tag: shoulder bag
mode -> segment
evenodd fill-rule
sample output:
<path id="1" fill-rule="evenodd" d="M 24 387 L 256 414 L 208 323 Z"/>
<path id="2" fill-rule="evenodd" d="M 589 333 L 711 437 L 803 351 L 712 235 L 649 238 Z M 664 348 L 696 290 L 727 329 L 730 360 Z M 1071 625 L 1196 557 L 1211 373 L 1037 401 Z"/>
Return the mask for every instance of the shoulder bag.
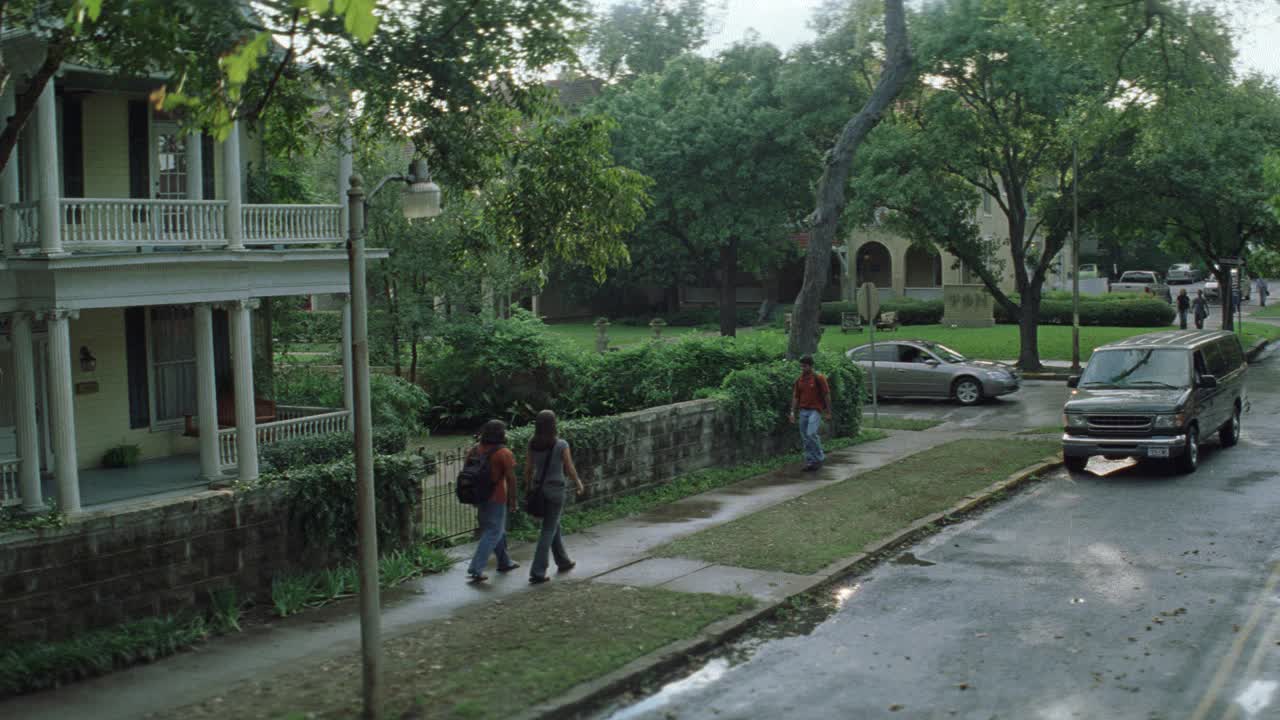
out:
<path id="1" fill-rule="evenodd" d="M 528 490 L 525 499 L 524 506 L 525 512 L 534 517 L 542 518 L 545 514 L 546 508 L 546 498 L 542 491 L 546 475 L 549 469 L 550 461 L 558 443 L 547 450 L 547 455 L 545 459 L 536 485 Z"/>

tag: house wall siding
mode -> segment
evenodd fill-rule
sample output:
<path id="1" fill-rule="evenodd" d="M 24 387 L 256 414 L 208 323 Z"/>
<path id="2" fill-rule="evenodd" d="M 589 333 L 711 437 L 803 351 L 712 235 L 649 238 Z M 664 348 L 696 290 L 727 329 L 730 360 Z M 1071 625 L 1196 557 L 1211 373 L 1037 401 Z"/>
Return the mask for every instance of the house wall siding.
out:
<path id="1" fill-rule="evenodd" d="M 84 128 L 85 196 L 92 198 L 129 198 L 129 175 L 127 105 L 127 97 L 116 95 L 93 94 L 85 96 L 83 103 L 85 121 Z"/>
<path id="2" fill-rule="evenodd" d="M 104 452 L 120 444 L 135 444 L 139 446 L 143 460 L 180 454 L 198 453 L 198 440 L 182 436 L 181 429 L 154 431 L 148 428 L 130 429 L 128 383 L 124 319 L 124 310 L 120 308 L 85 310 L 71 326 L 73 383 L 97 382 L 97 392 L 75 395 L 75 411 L 78 464 L 80 468 L 99 467 Z M 81 347 L 87 347 L 97 360 L 94 372 L 80 370 L 79 353 Z"/>

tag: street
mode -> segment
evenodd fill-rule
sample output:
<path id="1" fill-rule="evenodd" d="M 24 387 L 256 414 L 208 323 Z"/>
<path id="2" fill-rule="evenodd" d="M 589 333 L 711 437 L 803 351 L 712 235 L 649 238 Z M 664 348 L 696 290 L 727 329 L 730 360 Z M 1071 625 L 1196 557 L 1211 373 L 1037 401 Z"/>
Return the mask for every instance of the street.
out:
<path id="1" fill-rule="evenodd" d="M 1280 410 L 1278 362 L 1264 358 L 1252 367 L 1248 383 L 1252 407 L 1239 448 L 1208 447 L 1197 474 L 1182 477 L 1161 466 L 1094 460 L 1084 474 L 1057 472 L 1029 490 L 971 520 L 950 527 L 864 575 L 848 579 L 834 591 L 831 616 L 808 633 L 779 639 L 746 639 L 650 697 L 600 715 L 621 720 L 640 718 L 1045 718 L 1277 718 L 1280 680 L 1280 527 L 1280 491 L 1274 469 L 1280 460 L 1280 430 L 1269 422 Z M 1033 385 L 1008 400 L 966 411 L 980 413 L 997 408 L 1002 427 L 1055 418 L 1062 395 L 1061 387 Z M 897 414 L 928 415 L 927 404 L 891 404 L 885 408 Z M 971 421 L 952 405 L 935 405 L 935 414 Z"/>

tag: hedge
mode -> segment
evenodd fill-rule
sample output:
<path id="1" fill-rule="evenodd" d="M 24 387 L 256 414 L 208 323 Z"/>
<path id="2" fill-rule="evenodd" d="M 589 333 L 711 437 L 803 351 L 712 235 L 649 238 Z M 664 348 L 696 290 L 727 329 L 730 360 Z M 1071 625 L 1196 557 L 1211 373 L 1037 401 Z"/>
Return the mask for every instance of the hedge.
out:
<path id="1" fill-rule="evenodd" d="M 1086 298 L 1082 297 L 1080 304 L 1080 323 L 1087 326 L 1132 327 L 1163 327 L 1171 324 L 1177 315 L 1173 306 L 1159 299 L 1133 296 Z M 1051 296 L 1042 300 L 1039 315 L 1039 324 L 1052 325 L 1071 325 L 1073 321 L 1073 311 L 1070 297 Z M 1001 305 L 996 305 L 994 314 L 997 324 L 1016 324 L 1016 320 L 1010 317 Z"/>
<path id="2" fill-rule="evenodd" d="M 354 438 L 352 432 L 335 432 L 321 435 L 296 438 L 263 446 L 258 450 L 263 473 L 320 464 L 327 464 L 351 456 L 354 449 Z M 394 455 L 403 452 L 407 446 L 407 434 L 402 428 L 374 429 L 372 441 L 375 454 Z"/>

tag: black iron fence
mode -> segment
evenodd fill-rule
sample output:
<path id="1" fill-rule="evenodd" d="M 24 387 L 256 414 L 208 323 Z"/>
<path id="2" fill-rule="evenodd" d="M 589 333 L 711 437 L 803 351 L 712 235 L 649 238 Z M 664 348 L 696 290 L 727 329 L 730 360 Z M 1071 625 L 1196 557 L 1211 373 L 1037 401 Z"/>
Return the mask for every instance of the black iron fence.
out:
<path id="1" fill-rule="evenodd" d="M 427 534 L 450 539 L 472 534 L 478 527 L 476 507 L 458 502 L 455 493 L 456 479 L 463 466 L 469 447 L 423 454 L 426 470 L 423 476 L 423 526 Z"/>

